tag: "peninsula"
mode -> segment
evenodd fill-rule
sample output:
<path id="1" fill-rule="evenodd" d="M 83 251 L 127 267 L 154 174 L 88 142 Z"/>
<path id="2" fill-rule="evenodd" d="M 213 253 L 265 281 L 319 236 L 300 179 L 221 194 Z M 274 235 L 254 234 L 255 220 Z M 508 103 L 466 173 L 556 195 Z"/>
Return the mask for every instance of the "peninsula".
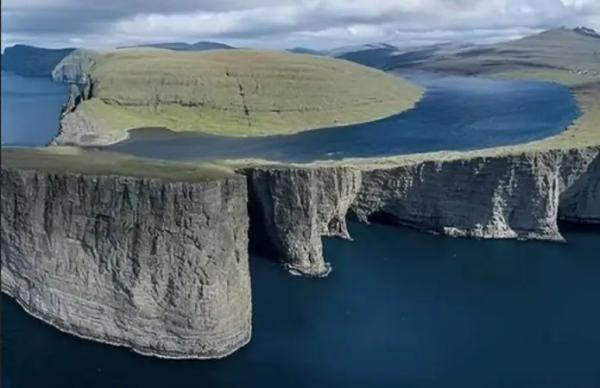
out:
<path id="1" fill-rule="evenodd" d="M 105 144 L 127 137 L 126 129 L 149 127 L 165 127 L 175 131 L 191 131 L 233 136 L 256 136 L 292 133 L 310 129 L 368 121 L 398 113 L 414 106 L 422 94 L 421 88 L 406 81 L 380 71 L 345 61 L 324 57 L 281 52 L 238 50 L 220 50 L 201 52 L 149 51 L 132 50 L 109 53 L 97 57 L 90 71 L 88 84 L 81 93 L 75 93 L 72 99 L 76 100 L 64 114 L 56 144 Z"/>

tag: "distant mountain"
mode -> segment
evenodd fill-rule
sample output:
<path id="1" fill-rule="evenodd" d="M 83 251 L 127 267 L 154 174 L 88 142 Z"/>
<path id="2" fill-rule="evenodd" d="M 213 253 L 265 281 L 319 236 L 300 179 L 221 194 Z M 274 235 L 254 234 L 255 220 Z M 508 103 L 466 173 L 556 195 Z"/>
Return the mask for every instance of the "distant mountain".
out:
<path id="1" fill-rule="evenodd" d="M 169 50 L 178 51 L 199 51 L 216 50 L 220 50 L 235 49 L 235 47 L 225 44 L 217 42 L 203 41 L 190 44 L 182 42 L 178 42 L 156 43 L 139 45 L 131 46 L 124 46 L 118 48 L 144 48 L 144 47 L 165 49 Z"/>
<path id="2" fill-rule="evenodd" d="M 357 46 L 342 47 L 328 51 L 328 55 L 338 58 L 347 60 L 383 70 L 387 70 L 402 67 L 410 67 L 418 65 L 438 56 L 445 55 L 449 55 L 464 51 L 468 49 L 472 49 L 475 45 L 468 43 L 446 43 L 402 49 L 392 45 L 384 43 L 377 43 Z"/>
<path id="3" fill-rule="evenodd" d="M 34 77 L 43 77 L 50 76 L 54 68 L 61 60 L 74 51 L 74 48 L 54 49 L 48 49 L 25 45 L 16 45 L 6 48 L 1 58 L 1 67 L 3 71 L 13 72 L 19 75 Z"/>
<path id="4" fill-rule="evenodd" d="M 400 68 L 405 68 L 416 67 L 422 64 L 427 63 L 438 58 L 456 55 L 463 52 L 477 49 L 480 46 L 470 43 L 456 43 L 451 42 L 447 43 L 441 43 L 430 45 L 406 49 L 401 52 L 390 57 L 383 70 L 388 70 Z"/>
<path id="5" fill-rule="evenodd" d="M 329 54 L 337 58 L 343 59 L 364 65 L 377 68 L 385 68 L 390 60 L 391 57 L 400 53 L 400 49 L 392 45 L 381 43 L 369 44 L 351 48 L 344 48 L 332 50 Z"/>
<path id="6" fill-rule="evenodd" d="M 584 27 L 578 27 L 574 29 L 575 32 L 580 34 L 583 35 L 592 37 L 600 39 L 600 34 L 599 34 L 594 30 L 590 28 Z"/>
<path id="7" fill-rule="evenodd" d="M 293 47 L 295 48 L 287 49 L 286 51 L 299 54 L 322 55 L 326 55 L 325 52 L 308 48 L 302 47 Z"/>
<path id="8" fill-rule="evenodd" d="M 391 68 L 401 68 L 412 67 L 427 70 L 452 72 L 466 74 L 497 73 L 507 71 L 558 70 L 595 75 L 600 75 L 600 40 L 598 35 L 594 30 L 583 27 L 573 29 L 562 28 L 549 30 L 516 40 L 490 45 L 480 46 L 469 48 L 453 53 L 432 52 L 428 59 L 410 64 L 405 61 L 395 62 Z"/>

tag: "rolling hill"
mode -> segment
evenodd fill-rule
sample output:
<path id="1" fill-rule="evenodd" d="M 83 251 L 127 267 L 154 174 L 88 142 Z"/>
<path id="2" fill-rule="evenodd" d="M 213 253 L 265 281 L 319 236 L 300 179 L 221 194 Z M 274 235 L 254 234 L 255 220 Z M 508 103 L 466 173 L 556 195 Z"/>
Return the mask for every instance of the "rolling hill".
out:
<path id="1" fill-rule="evenodd" d="M 435 55 L 423 62 L 409 65 L 398 63 L 392 68 L 414 67 L 424 70 L 441 71 L 465 74 L 486 74 L 510 72 L 550 72 L 563 71 L 592 77 L 600 76 L 600 37 L 593 30 L 585 28 L 568 29 L 562 28 L 546 31 L 520 39 L 491 45 L 477 47 L 448 55 Z"/>

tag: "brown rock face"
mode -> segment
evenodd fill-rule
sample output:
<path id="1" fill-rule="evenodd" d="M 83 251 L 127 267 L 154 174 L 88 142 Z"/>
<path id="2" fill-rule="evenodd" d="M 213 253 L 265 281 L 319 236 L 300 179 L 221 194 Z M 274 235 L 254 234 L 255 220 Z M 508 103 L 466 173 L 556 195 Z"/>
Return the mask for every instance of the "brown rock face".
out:
<path id="1" fill-rule="evenodd" d="M 2 291 L 10 295 L 30 313 L 62 330 L 85 338 L 128 347 L 139 353 L 170 358 L 216 358 L 226 356 L 247 343 L 251 335 L 251 296 L 247 249 L 248 221 L 246 203 L 246 183 L 244 178 L 227 177 L 200 182 L 165 182 L 151 178 L 62 174 L 13 169 L 2 169 L 1 231 Z"/>

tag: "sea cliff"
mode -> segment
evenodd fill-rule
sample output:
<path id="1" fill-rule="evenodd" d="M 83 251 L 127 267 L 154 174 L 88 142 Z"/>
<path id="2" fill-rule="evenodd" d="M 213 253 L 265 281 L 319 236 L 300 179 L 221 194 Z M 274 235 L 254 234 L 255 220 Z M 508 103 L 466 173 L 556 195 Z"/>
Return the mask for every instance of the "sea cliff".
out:
<path id="1" fill-rule="evenodd" d="M 225 176 L 196 181 L 134 176 L 49 171 L 42 166 L 35 169 L 16 167 L 3 160 L 1 175 L 1 233 L 2 291 L 10 295 L 31 314 L 64 331 L 81 337 L 111 344 L 125 346 L 143 354 L 169 358 L 220 358 L 248 343 L 251 335 L 251 296 L 247 246 L 248 219 L 246 215 L 246 182 L 243 177 Z"/>
<path id="2" fill-rule="evenodd" d="M 310 165 L 238 165 L 237 173 L 207 172 L 200 178 L 191 166 L 174 165 L 170 171 L 126 160 L 100 165 L 87 157 L 61 161 L 82 172 L 58 171 L 56 159 L 45 159 L 36 165 L 26 150 L 11 150 L 18 163 L 2 161 L 2 191 L 2 291 L 12 296 L 31 314 L 67 332 L 97 341 L 130 347 L 139 353 L 169 358 L 216 358 L 225 356 L 249 342 L 251 326 L 251 295 L 248 265 L 248 235 L 265 239 L 274 249 L 273 256 L 294 274 L 325 277 L 331 269 L 323 256 L 321 236 L 351 238 L 346 227 L 347 216 L 365 223 L 382 220 L 434 233 L 460 237 L 533 239 L 563 241 L 558 225 L 560 219 L 585 223 L 600 223 L 600 146 L 566 149 L 528 150 L 503 154 L 464 153 L 444 158 L 421 157 L 366 161 L 362 163 L 333 162 Z"/>
<path id="3" fill-rule="evenodd" d="M 434 233 L 460 237 L 533 239 L 557 241 L 564 240 L 558 228 L 558 219 L 563 218 L 572 221 L 591 223 L 600 222 L 600 146 L 579 149 L 534 151 L 492 156 L 465 156 L 447 160 L 428 160 L 372 165 L 365 164 L 352 167 L 328 166 L 292 167 L 268 166 L 243 169 L 249 180 L 250 206 L 261 209 L 262 218 L 256 220 L 274 245 L 279 259 L 290 269 L 309 275 L 320 276 L 327 273 L 329 267 L 322 255 L 321 236 L 337 236 L 350 238 L 345 226 L 346 214 L 362 222 L 380 219 Z"/>
<path id="4" fill-rule="evenodd" d="M 98 55 L 96 52 L 85 49 L 75 49 L 62 59 L 54 68 L 51 73 L 52 79 L 56 82 L 86 84 L 89 78 L 88 76 L 93 66 Z"/>

